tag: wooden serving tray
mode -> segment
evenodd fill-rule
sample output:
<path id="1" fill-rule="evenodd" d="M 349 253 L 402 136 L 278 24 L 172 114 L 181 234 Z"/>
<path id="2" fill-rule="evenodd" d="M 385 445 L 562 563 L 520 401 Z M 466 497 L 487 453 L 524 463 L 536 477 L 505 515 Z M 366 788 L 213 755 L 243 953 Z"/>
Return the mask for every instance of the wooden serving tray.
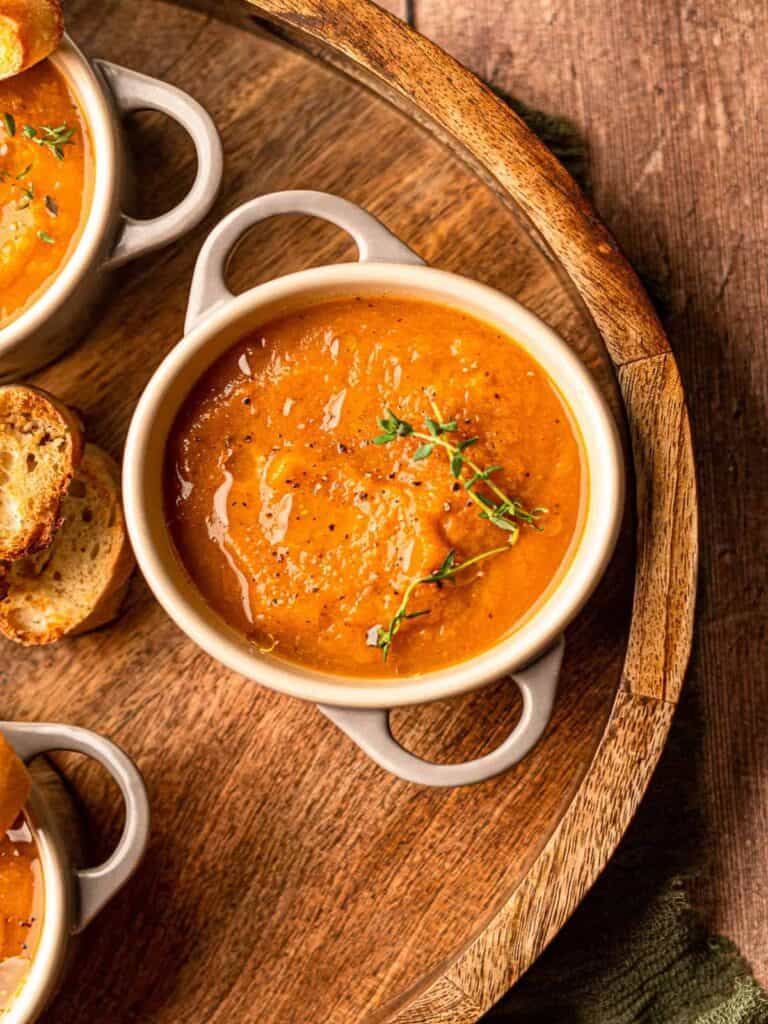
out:
<path id="1" fill-rule="evenodd" d="M 434 265 L 476 277 L 518 298 L 557 329 L 588 364 L 625 426 L 635 472 L 624 529 L 612 566 L 594 599 L 572 628 L 554 718 L 539 748 L 509 774 L 474 788 L 445 791 L 413 787 L 382 772 L 311 706 L 268 692 L 224 670 L 182 637 L 136 578 L 124 616 L 109 629 L 46 649 L 2 648 L 3 718 L 65 720 L 104 732 L 130 751 L 146 775 L 154 812 L 152 847 L 140 874 L 84 935 L 67 984 L 45 1019 L 51 1023 L 333 1022 L 472 1023 L 507 990 L 557 932 L 605 864 L 634 812 L 664 743 L 681 685 L 691 640 L 697 545 L 694 463 L 681 383 L 667 341 L 634 274 L 568 176 L 516 117 L 470 74 L 409 28 L 363 0 L 262 0 L 257 5 L 208 3 L 225 20 L 152 0 L 100 4 L 69 0 L 68 27 L 85 50 L 173 82 L 203 101 L 221 127 L 227 176 L 216 210 L 191 238 L 123 270 L 95 329 L 75 352 L 34 379 L 83 411 L 92 438 L 119 456 L 132 409 L 150 373 L 179 337 L 194 258 L 207 231 L 224 213 L 256 193 L 301 186 L 335 191 L 366 206 Z M 466 759 L 497 746 L 517 711 L 514 688 L 501 683 L 465 698 L 397 713 L 395 731 L 416 753 L 439 760 Z M 298 267 L 353 258 L 346 238 L 317 222 L 286 220 L 265 225 L 240 248 L 230 272 L 236 290 Z M 153 114 L 132 125 L 144 216 L 162 211 L 181 195 L 193 172 L 193 157 L 181 134 Z M 85 801 L 102 854 L 119 829 L 114 797 L 99 770 L 68 758 L 66 766 Z M 264 30 L 267 26 L 344 66 L 374 92 Z"/>

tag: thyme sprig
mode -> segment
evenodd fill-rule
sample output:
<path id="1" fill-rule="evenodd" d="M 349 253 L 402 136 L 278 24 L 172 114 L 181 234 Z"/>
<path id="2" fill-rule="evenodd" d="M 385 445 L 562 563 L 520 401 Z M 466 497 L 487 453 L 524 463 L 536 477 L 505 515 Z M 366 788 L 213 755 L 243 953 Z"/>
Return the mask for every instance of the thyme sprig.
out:
<path id="1" fill-rule="evenodd" d="M 510 497 L 492 480 L 492 475 L 502 470 L 500 465 L 481 466 L 465 454 L 466 450 L 478 442 L 478 436 L 455 441 L 445 436 L 458 433 L 457 420 L 444 421 L 435 402 L 431 401 L 433 417 L 425 417 L 426 432 L 416 430 L 411 423 L 403 420 L 388 408 L 385 416 L 377 420 L 382 433 L 373 439 L 373 444 L 382 445 L 407 437 L 422 441 L 413 454 L 413 461 L 421 461 L 431 456 L 437 447 L 446 453 L 453 478 L 461 481 L 470 499 L 480 508 L 480 517 L 487 520 L 500 529 L 511 534 L 511 544 L 517 540 L 521 523 L 541 531 L 537 519 L 548 511 L 542 507 L 528 509 L 519 501 Z M 477 491 L 478 485 L 484 485 L 486 491 Z"/>
<path id="2" fill-rule="evenodd" d="M 22 129 L 23 136 L 36 144 L 46 148 L 59 160 L 64 160 L 64 146 L 74 144 L 72 140 L 76 130 L 74 127 L 70 127 L 65 123 L 55 127 L 44 125 L 38 128 L 25 124 Z"/>
<path id="3" fill-rule="evenodd" d="M 510 550 L 510 545 L 506 544 L 478 554 L 460 563 L 456 562 L 455 551 L 451 549 L 438 569 L 425 576 L 412 579 L 405 588 L 400 605 L 388 626 L 374 627 L 374 645 L 382 650 L 384 661 L 387 660 L 392 644 L 404 621 L 417 618 L 429 614 L 431 609 L 424 609 L 413 612 L 407 610 L 412 596 L 417 587 L 423 585 L 438 585 L 445 580 L 453 579 L 458 573 L 489 558 Z"/>

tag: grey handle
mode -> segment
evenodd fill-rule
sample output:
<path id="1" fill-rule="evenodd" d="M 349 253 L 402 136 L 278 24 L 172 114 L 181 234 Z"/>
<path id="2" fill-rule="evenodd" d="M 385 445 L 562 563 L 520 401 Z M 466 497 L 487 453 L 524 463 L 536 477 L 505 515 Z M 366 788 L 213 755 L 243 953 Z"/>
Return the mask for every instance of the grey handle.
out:
<path id="1" fill-rule="evenodd" d="M 149 836 L 150 820 L 149 804 L 143 780 L 138 770 L 124 752 L 109 740 L 83 728 L 61 724 L 0 722 L 0 730 L 8 742 L 25 762 L 40 754 L 56 751 L 79 752 L 93 758 L 106 768 L 119 787 L 125 803 L 125 822 L 122 835 L 114 852 L 102 865 L 75 872 L 78 896 L 76 915 L 72 930 L 78 932 L 85 928 L 135 871 L 145 851 Z"/>
<path id="2" fill-rule="evenodd" d="M 521 717 L 514 730 L 501 745 L 488 755 L 461 764 L 441 765 L 426 761 L 405 750 L 393 737 L 389 729 L 389 709 L 359 709 L 318 705 L 320 711 L 344 732 L 373 760 L 387 771 L 406 781 L 434 787 L 451 787 L 478 783 L 500 774 L 521 760 L 539 741 L 550 719 L 565 647 L 564 638 L 560 637 L 553 648 L 530 666 L 511 675 L 520 690 L 523 704 Z"/>
<path id="3" fill-rule="evenodd" d="M 422 265 L 423 261 L 374 217 L 359 206 L 332 194 L 308 190 L 295 190 L 273 193 L 256 198 L 235 209 L 216 226 L 206 240 L 197 259 L 191 286 L 185 324 L 185 334 L 216 306 L 233 297 L 225 282 L 227 261 L 235 245 L 245 232 L 263 220 L 282 214 L 302 214 L 319 218 L 337 225 L 351 235 L 357 245 L 360 262 L 389 262 Z"/>
<path id="4" fill-rule="evenodd" d="M 218 193 L 223 174 L 223 159 L 221 141 L 214 122 L 204 108 L 188 94 L 169 84 L 103 60 L 94 60 L 115 98 L 119 113 L 124 114 L 145 110 L 159 111 L 177 121 L 189 134 L 194 144 L 197 156 L 197 174 L 189 193 L 170 211 L 152 219 L 136 219 L 122 213 L 122 226 L 116 245 L 105 265 L 107 269 L 113 269 L 140 255 L 157 249 L 175 240 L 196 226 L 209 211 Z"/>

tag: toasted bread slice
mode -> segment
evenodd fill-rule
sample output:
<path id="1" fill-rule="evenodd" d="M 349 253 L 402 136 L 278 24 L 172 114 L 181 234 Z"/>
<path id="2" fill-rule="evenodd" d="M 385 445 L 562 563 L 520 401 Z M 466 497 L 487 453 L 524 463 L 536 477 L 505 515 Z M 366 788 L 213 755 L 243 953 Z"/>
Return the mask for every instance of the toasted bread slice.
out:
<path id="1" fill-rule="evenodd" d="M 0 733 L 0 838 L 14 824 L 28 797 L 31 786 L 30 777 L 24 764 Z"/>
<path id="2" fill-rule="evenodd" d="M 96 628 L 116 617 L 124 597 L 134 562 L 127 536 L 120 494 L 119 469 L 110 456 L 94 445 L 86 444 L 82 461 L 62 505 L 62 524 L 49 548 L 30 557 L 11 563 L 0 581 L 0 632 L 13 641 L 26 645 L 51 644 L 67 635 L 76 635 Z"/>
<path id="3" fill-rule="evenodd" d="M 0 387 L 0 562 L 21 558 L 49 545 L 60 522 L 61 504 L 82 456 L 84 440 L 82 426 L 77 416 L 51 396 L 32 387 L 10 385 Z"/>
<path id="4" fill-rule="evenodd" d="M 64 25 L 62 9 L 60 0 L 0 0 L 0 80 L 20 73 L 51 54 L 55 50 L 62 38 Z"/>

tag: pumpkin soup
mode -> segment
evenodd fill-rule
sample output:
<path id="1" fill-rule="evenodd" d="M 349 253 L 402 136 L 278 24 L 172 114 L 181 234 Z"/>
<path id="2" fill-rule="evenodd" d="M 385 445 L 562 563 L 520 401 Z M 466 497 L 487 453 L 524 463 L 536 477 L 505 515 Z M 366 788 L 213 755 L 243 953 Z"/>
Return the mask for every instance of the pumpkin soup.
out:
<path id="1" fill-rule="evenodd" d="M 89 144 L 86 123 L 64 79 L 50 61 L 46 60 L 17 76 L 0 82 L 0 329 L 28 307 L 52 281 L 64 264 L 75 244 L 85 215 L 89 189 L 90 165 Z"/>
<path id="2" fill-rule="evenodd" d="M 489 325 L 453 309 L 415 300 L 359 297 L 327 301 L 272 321 L 238 342 L 206 371 L 180 409 L 168 439 L 165 463 L 166 516 L 180 559 L 209 605 L 262 650 L 318 670 L 362 676 L 410 676 L 453 664 L 485 651 L 522 623 L 561 575 L 578 538 L 587 488 L 580 437 L 568 410 L 547 374 L 518 344 Z"/>
<path id="3" fill-rule="evenodd" d="M 32 833 L 24 817 L 20 816 L 12 829 L 0 837 L 0 1014 L 10 1006 L 28 971 L 37 945 L 42 921 L 43 900 L 40 864 Z"/>

